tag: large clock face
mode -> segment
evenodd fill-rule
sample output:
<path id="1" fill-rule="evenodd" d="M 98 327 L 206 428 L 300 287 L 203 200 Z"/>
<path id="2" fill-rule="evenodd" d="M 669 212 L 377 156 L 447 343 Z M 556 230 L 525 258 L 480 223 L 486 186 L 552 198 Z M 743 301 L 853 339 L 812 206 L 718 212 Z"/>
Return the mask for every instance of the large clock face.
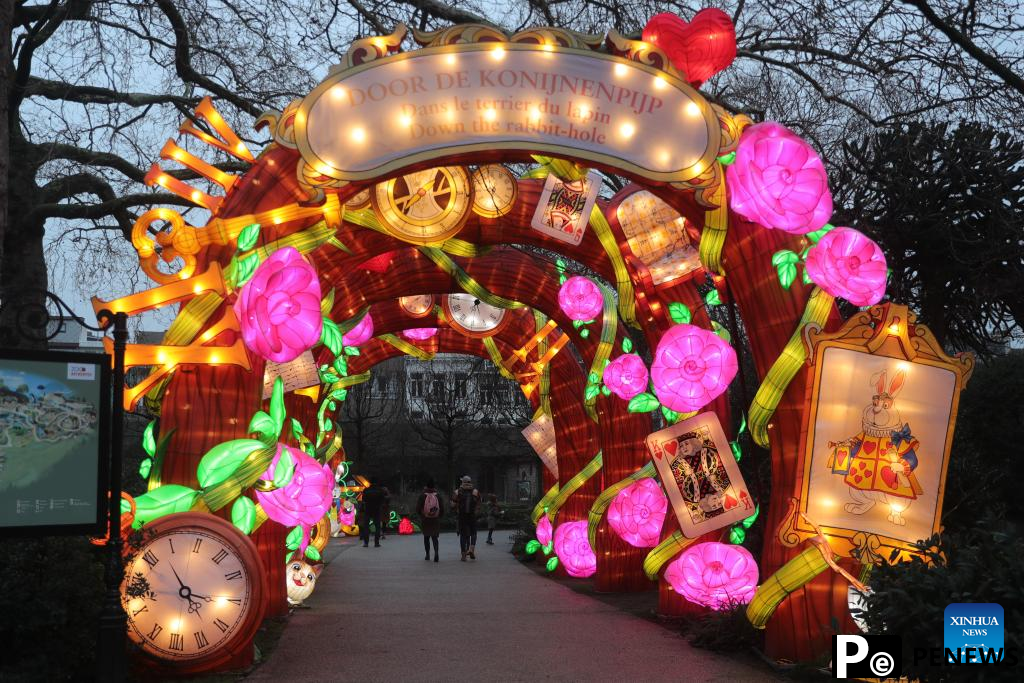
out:
<path id="1" fill-rule="evenodd" d="M 387 229 L 395 236 L 403 240 L 419 244 L 437 244 L 456 234 L 462 227 L 469 214 L 471 199 L 470 181 L 466 170 L 460 167 L 440 167 L 405 174 L 375 186 L 372 198 L 374 208 Z"/>
<path id="2" fill-rule="evenodd" d="M 469 293 L 453 293 L 448 295 L 445 301 L 445 313 L 450 324 L 460 331 L 471 336 L 487 336 L 494 333 L 501 327 L 506 315 L 506 310 L 501 308 L 489 305 Z"/>
<path id="3" fill-rule="evenodd" d="M 474 191 L 473 196 L 473 211 L 479 215 L 492 218 L 504 215 L 512 209 L 518 196 L 518 182 L 512 173 L 502 165 L 494 164 L 479 167 L 473 174 L 472 178 Z"/>
<path id="4" fill-rule="evenodd" d="M 128 619 L 128 636 L 149 654 L 169 663 L 192 662 L 220 655 L 230 643 L 245 635 L 255 612 L 263 612 L 253 589 L 262 578 L 255 573 L 251 558 L 240 550 L 237 537 L 221 532 L 218 525 L 172 525 L 151 536 L 130 561 L 122 589 L 122 600 Z"/>

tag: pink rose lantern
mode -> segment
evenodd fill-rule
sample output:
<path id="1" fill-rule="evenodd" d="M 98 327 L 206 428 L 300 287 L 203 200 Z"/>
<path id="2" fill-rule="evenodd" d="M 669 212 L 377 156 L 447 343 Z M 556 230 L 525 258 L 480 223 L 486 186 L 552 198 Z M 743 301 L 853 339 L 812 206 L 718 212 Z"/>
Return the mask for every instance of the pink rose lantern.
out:
<path id="1" fill-rule="evenodd" d="M 244 343 L 247 348 L 265 359 L 280 363 L 291 361 L 320 341 L 322 326 L 320 306 L 321 291 L 316 271 L 295 248 L 287 247 L 275 252 L 257 268 L 252 278 L 242 288 L 234 305 L 234 312 L 239 322 Z"/>
<path id="2" fill-rule="evenodd" d="M 371 315 L 368 311 L 360 322 L 353 328 L 343 335 L 342 341 L 345 346 L 359 346 L 373 337 L 374 331 L 374 325 Z"/>
<path id="3" fill-rule="evenodd" d="M 674 590 L 691 602 L 718 610 L 749 603 L 753 597 L 758 583 L 758 567 L 750 552 L 741 546 L 714 542 L 704 542 L 688 548 L 666 568 L 665 578 L 672 586 Z"/>
<path id="4" fill-rule="evenodd" d="M 836 227 L 827 233 L 809 251 L 806 258 L 806 268 L 808 276 L 827 293 L 837 297 L 841 297 L 858 306 L 877 304 L 884 297 L 887 275 L 887 266 L 883 252 L 877 244 L 857 230 L 847 227 Z"/>
<path id="5" fill-rule="evenodd" d="M 356 514 L 356 509 L 349 501 L 344 501 L 339 509 L 338 520 L 340 525 L 350 527 L 355 524 Z"/>
<path id="6" fill-rule="evenodd" d="M 651 375 L 656 395 L 663 405 L 676 412 L 689 412 L 698 410 L 725 391 L 738 371 L 737 355 L 731 346 L 714 333 L 691 324 L 678 324 L 669 329 L 659 342 L 651 369 Z"/>
<path id="7" fill-rule="evenodd" d="M 661 531 L 666 514 L 668 501 L 658 482 L 651 478 L 643 478 L 629 485 L 618 493 L 608 509 L 608 518 L 609 524 L 619 537 L 634 547 L 643 548 L 655 547 L 659 543 Z"/>
<path id="8" fill-rule="evenodd" d="M 292 478 L 284 487 L 265 492 L 257 490 L 256 497 L 269 518 L 274 521 L 289 527 L 298 525 L 304 529 L 300 552 L 304 552 L 309 540 L 309 531 L 328 513 L 333 501 L 332 494 L 335 483 L 328 465 L 322 465 L 302 451 L 280 443 L 270 466 L 262 476 L 263 480 L 272 481 L 275 469 L 283 453 L 288 451 L 294 466 Z"/>
<path id="9" fill-rule="evenodd" d="M 556 529 L 554 535 L 554 550 L 562 565 L 570 576 L 578 578 L 584 578 L 592 575 L 596 572 L 597 564 L 596 556 L 589 543 L 588 536 L 588 523 L 584 521 L 576 521 L 560 524 Z"/>
<path id="10" fill-rule="evenodd" d="M 618 397 L 627 401 L 644 391 L 647 387 L 649 376 L 647 368 L 642 359 L 637 354 L 622 354 L 605 367 L 602 378 L 605 385 Z"/>
<path id="11" fill-rule="evenodd" d="M 401 335 L 407 339 L 417 341 L 423 341 L 432 338 L 437 332 L 437 328 L 412 328 L 401 331 Z"/>
<path id="12" fill-rule="evenodd" d="M 536 534 L 538 542 L 543 546 L 549 545 L 552 541 L 552 537 L 553 531 L 551 521 L 545 513 L 541 517 L 536 526 Z"/>
<path id="13" fill-rule="evenodd" d="M 824 226 L 831 216 L 833 207 L 826 171 L 821 160 L 811 146 L 784 126 L 774 122 L 765 122 L 745 128 L 740 138 L 734 163 L 727 167 L 727 189 L 730 207 L 740 215 L 763 226 L 797 234 L 803 234 L 817 230 Z"/>
<path id="14" fill-rule="evenodd" d="M 562 285 L 559 291 L 558 300 L 561 309 L 570 319 L 578 321 L 586 321 L 593 320 L 602 313 L 604 297 L 599 287 L 591 280 L 582 276 L 574 276 L 567 279 Z"/>

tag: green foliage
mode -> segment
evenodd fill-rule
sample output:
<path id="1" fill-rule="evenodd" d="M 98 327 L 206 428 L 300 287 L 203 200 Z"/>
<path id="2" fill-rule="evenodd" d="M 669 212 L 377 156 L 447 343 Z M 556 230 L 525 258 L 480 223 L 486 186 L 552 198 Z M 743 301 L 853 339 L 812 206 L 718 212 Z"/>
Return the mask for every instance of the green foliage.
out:
<path id="1" fill-rule="evenodd" d="M 286 538 L 286 547 L 290 550 L 297 550 L 301 544 L 303 533 L 302 526 L 295 526 L 289 533 Z"/>
<path id="2" fill-rule="evenodd" d="M 738 440 L 730 442 L 730 446 L 734 456 L 737 462 L 741 461 L 742 455 L 742 448 Z"/>
<path id="3" fill-rule="evenodd" d="M 235 262 L 234 277 L 234 288 L 241 288 L 252 276 L 260 263 L 259 255 L 255 253 Z"/>
<path id="4" fill-rule="evenodd" d="M 343 334 L 336 323 L 324 315 L 323 320 L 323 325 L 321 339 L 321 343 L 329 349 L 333 355 L 338 356 L 342 355 L 343 340 Z"/>
<path id="5" fill-rule="evenodd" d="M 152 458 L 156 452 L 156 441 L 154 433 L 156 425 L 156 420 L 152 420 L 147 425 L 144 431 L 142 444 L 145 452 Z"/>
<path id="6" fill-rule="evenodd" d="M 286 417 L 286 413 L 284 403 L 284 384 L 281 377 L 277 377 L 274 382 L 269 405 L 269 414 L 275 426 L 275 437 L 279 436 L 283 428 Z"/>
<path id="7" fill-rule="evenodd" d="M 271 443 L 276 441 L 278 435 L 275 431 L 275 425 L 273 419 L 265 412 L 261 411 L 257 411 L 253 416 L 247 429 L 248 433 L 260 435 L 260 438 L 263 443 Z"/>
<path id="8" fill-rule="evenodd" d="M 237 239 L 237 249 L 239 253 L 250 250 L 255 246 L 260 234 L 261 226 L 257 223 L 249 225 L 242 229 Z"/>
<path id="9" fill-rule="evenodd" d="M 745 614 L 745 605 L 739 605 L 733 608 L 717 611 L 709 611 L 689 622 L 685 629 L 689 642 L 694 646 L 735 656 L 736 652 L 748 651 L 760 643 L 761 633 L 751 625 Z"/>
<path id="10" fill-rule="evenodd" d="M 780 283 L 784 289 L 788 290 L 796 278 L 797 272 L 797 265 L 800 261 L 800 257 L 795 253 L 789 250 L 782 250 L 775 253 L 772 258 L 772 265 L 776 267 L 777 272 Z"/>
<path id="11" fill-rule="evenodd" d="M 729 542 L 736 545 L 742 544 L 745 540 L 746 536 L 745 530 L 740 526 L 735 526 L 729 530 Z"/>
<path id="12" fill-rule="evenodd" d="M 722 304 L 719 293 L 717 289 L 713 288 L 707 292 L 704 297 L 705 304 L 710 307 L 711 306 L 717 306 Z"/>
<path id="13" fill-rule="evenodd" d="M 305 556 L 310 560 L 318 563 L 321 559 L 321 555 L 319 551 L 316 547 L 312 545 L 308 545 L 305 550 Z"/>
<path id="14" fill-rule="evenodd" d="M 600 393 L 600 387 L 595 384 L 588 384 L 585 389 L 584 397 L 587 402 L 593 399 Z"/>
<path id="15" fill-rule="evenodd" d="M 255 505 L 249 497 L 245 496 L 241 496 L 232 504 L 231 517 L 232 523 L 243 533 L 247 535 L 253 531 L 257 515 Z"/>
<path id="16" fill-rule="evenodd" d="M 679 420 L 680 414 L 676 411 L 670 409 L 664 406 L 661 406 L 661 412 L 665 420 L 669 424 L 675 424 Z"/>
<path id="17" fill-rule="evenodd" d="M 927 561 L 914 557 L 911 561 L 893 565 L 884 564 L 873 569 L 870 578 L 871 594 L 867 596 L 864 616 L 870 633 L 884 633 L 901 636 L 904 650 L 903 655 L 904 675 L 924 681 L 1017 681 L 1021 675 L 1012 668 L 993 666 L 948 667 L 930 667 L 927 660 L 913 664 L 914 646 L 942 646 L 944 610 L 949 603 L 997 603 L 1003 606 L 1005 614 L 1005 647 L 1020 653 L 1024 647 L 1024 631 L 1013 626 L 1024 622 L 1024 566 L 1019 559 L 1024 556 L 1024 543 L 1019 534 L 1019 530 L 996 513 L 989 511 L 969 528 L 929 539 L 919 545 Z"/>
<path id="18" fill-rule="evenodd" d="M 238 439 L 221 443 L 210 449 L 203 457 L 197 467 L 197 480 L 201 488 L 216 486 L 233 475 L 246 458 L 254 451 L 264 447 L 263 443 L 259 440 L 251 439 Z"/>
<path id="19" fill-rule="evenodd" d="M 546 566 L 547 571 L 552 572 L 556 569 L 559 563 L 557 556 L 552 556 L 547 559 Z"/>
<path id="20" fill-rule="evenodd" d="M 4 552 L 0 554 L 0 572 L 5 588 L 0 594 L 0 643 L 0 681 L 37 681 L 92 680 L 95 664 L 97 626 L 103 598 L 103 568 L 100 562 L 103 550 L 90 545 L 85 537 L 53 537 L 37 539 L 4 539 Z"/>
<path id="21" fill-rule="evenodd" d="M 282 447 L 279 459 L 274 467 L 273 476 L 273 483 L 275 487 L 280 488 L 287 486 L 290 482 L 294 473 L 295 464 L 291 455 L 290 450 Z"/>
<path id="22" fill-rule="evenodd" d="M 525 548 L 525 552 L 530 555 L 532 555 L 538 551 L 541 547 L 540 542 L 534 539 L 526 543 Z"/>
<path id="23" fill-rule="evenodd" d="M 671 302 L 668 307 L 671 320 L 677 324 L 688 324 L 692 319 L 692 314 L 688 306 L 680 302 Z"/>
<path id="24" fill-rule="evenodd" d="M 729 330 L 716 321 L 712 319 L 711 324 L 713 332 L 727 343 L 732 344 L 732 338 Z"/>
<path id="25" fill-rule="evenodd" d="M 144 524 L 172 513 L 188 511 L 200 492 L 184 486 L 173 484 L 166 484 L 135 498 L 136 506 L 136 514 L 133 527 L 138 528 Z"/>
<path id="26" fill-rule="evenodd" d="M 633 349 L 633 343 L 629 337 L 625 337 L 622 341 L 621 346 L 623 353 L 629 354 Z"/>
<path id="27" fill-rule="evenodd" d="M 146 458 L 141 461 L 139 466 L 138 473 L 143 480 L 148 479 L 152 466 L 153 462 L 152 458 Z"/>
<path id="28" fill-rule="evenodd" d="M 329 317 L 334 304 L 336 291 L 333 287 L 321 300 L 321 312 L 323 317 Z"/>
<path id="29" fill-rule="evenodd" d="M 638 413 L 652 412 L 660 407 L 660 403 L 656 397 L 652 394 L 644 392 L 633 397 L 629 402 L 627 408 L 629 412 Z"/>

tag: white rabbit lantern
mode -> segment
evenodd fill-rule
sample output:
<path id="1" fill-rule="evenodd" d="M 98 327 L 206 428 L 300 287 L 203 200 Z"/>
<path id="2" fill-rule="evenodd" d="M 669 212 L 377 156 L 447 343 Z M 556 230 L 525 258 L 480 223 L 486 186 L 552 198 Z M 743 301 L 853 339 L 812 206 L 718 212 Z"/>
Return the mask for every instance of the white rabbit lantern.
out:
<path id="1" fill-rule="evenodd" d="M 889 303 L 872 307 L 853 316 L 839 331 L 828 333 L 810 327 L 805 334 L 812 369 L 805 440 L 801 447 L 800 476 L 790 514 L 780 528 L 778 538 L 791 547 L 816 536 L 813 525 L 818 525 L 835 553 L 868 563 L 890 560 L 894 548 L 902 554 L 914 552 L 914 542 L 938 530 L 950 448 L 960 394 L 973 369 L 973 356 L 946 356 L 930 331 L 904 306 Z"/>

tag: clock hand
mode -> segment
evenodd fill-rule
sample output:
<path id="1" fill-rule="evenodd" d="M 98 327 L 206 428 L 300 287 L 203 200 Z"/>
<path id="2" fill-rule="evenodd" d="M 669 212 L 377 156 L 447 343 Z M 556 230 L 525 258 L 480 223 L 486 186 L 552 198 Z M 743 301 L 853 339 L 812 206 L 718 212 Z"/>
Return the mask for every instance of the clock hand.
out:
<path id="1" fill-rule="evenodd" d="M 187 589 L 187 588 L 180 578 L 173 566 L 174 565 L 169 563 L 170 565 L 173 573 L 181 588 Z"/>
<path id="2" fill-rule="evenodd" d="M 428 194 L 428 189 L 432 186 L 434 181 L 432 180 L 423 185 L 414 193 L 401 199 L 405 200 L 409 200 L 405 203 L 404 208 L 405 212 L 408 212 L 411 207 L 418 201 Z"/>

